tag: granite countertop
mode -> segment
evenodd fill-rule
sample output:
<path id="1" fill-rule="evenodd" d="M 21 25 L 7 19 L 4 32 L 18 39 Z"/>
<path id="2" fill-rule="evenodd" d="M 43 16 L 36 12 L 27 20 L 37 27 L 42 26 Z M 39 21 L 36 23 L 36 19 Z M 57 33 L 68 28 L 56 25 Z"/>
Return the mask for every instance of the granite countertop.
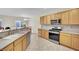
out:
<path id="1" fill-rule="evenodd" d="M 11 30 L 0 30 L 0 33 L 9 31 Z"/>
<path id="2" fill-rule="evenodd" d="M 21 27 L 19 28 L 13 28 L 5 30 L 6 29 L 2 30 L 4 29 L 0 30 L 0 34 L 2 32 L 6 32 L 12 30 L 21 29 L 25 27 Z"/>
<path id="3" fill-rule="evenodd" d="M 0 39 L 0 50 L 7 46 L 8 45 L 16 40 L 29 32 L 31 31 L 29 30 L 25 30 L 27 31 L 22 31 L 18 33 L 10 35 L 4 38 Z"/>

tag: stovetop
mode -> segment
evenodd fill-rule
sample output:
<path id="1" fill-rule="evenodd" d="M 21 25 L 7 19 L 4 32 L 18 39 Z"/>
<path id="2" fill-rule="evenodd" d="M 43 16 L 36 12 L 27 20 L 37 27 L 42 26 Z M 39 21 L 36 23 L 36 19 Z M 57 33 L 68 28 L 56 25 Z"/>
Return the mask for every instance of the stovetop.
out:
<path id="1" fill-rule="evenodd" d="M 60 31 L 62 30 L 60 29 L 49 29 L 49 31 L 61 32 Z"/>

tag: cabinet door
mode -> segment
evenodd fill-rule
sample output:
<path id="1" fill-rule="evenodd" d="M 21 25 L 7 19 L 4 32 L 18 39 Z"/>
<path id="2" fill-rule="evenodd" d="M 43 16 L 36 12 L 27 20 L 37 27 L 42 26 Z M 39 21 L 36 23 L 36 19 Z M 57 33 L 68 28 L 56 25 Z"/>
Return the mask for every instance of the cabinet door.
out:
<path id="1" fill-rule="evenodd" d="M 47 17 L 45 15 L 43 19 L 43 24 L 47 24 Z"/>
<path id="2" fill-rule="evenodd" d="M 67 46 L 72 47 L 72 43 L 71 34 L 65 33 L 60 33 L 60 44 L 66 45 Z"/>
<path id="3" fill-rule="evenodd" d="M 67 11 L 62 13 L 62 18 L 61 23 L 64 24 L 69 24 L 69 12 Z"/>
<path id="4" fill-rule="evenodd" d="M 47 24 L 51 24 L 51 15 L 47 15 Z"/>
<path id="5" fill-rule="evenodd" d="M 62 13 L 57 13 L 55 14 L 54 15 L 54 19 L 62 19 Z"/>
<path id="6" fill-rule="evenodd" d="M 69 15 L 69 23 L 72 24 L 79 24 L 79 9 L 73 9 L 75 10 L 70 10 Z"/>
<path id="7" fill-rule="evenodd" d="M 14 51 L 22 51 L 22 39 L 23 41 L 22 37 L 18 39 L 14 42 Z"/>
<path id="8" fill-rule="evenodd" d="M 14 51 L 22 51 L 22 42 L 20 42 L 15 46 L 14 47 Z"/>
<path id="9" fill-rule="evenodd" d="M 27 36 L 24 36 L 23 43 L 23 51 L 25 51 L 28 45 L 28 41 L 26 37 Z"/>
<path id="10" fill-rule="evenodd" d="M 4 51 L 13 51 L 13 43 L 10 44 L 6 47 L 2 50 Z"/>
<path id="11" fill-rule="evenodd" d="M 54 20 L 54 14 L 51 14 L 51 18 L 49 19 Z"/>
<path id="12" fill-rule="evenodd" d="M 42 36 L 44 39 L 44 29 L 42 29 Z"/>
<path id="13" fill-rule="evenodd" d="M 73 48 L 79 50 L 79 35 L 72 35 L 72 44 Z"/>
<path id="14" fill-rule="evenodd" d="M 44 38 L 47 39 L 49 38 L 49 32 L 46 30 L 44 30 Z"/>

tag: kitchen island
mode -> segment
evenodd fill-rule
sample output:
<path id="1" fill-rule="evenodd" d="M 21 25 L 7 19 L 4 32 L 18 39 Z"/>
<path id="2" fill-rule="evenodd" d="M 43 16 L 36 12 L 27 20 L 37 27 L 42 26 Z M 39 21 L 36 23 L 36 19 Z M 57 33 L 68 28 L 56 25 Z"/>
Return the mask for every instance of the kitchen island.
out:
<path id="1" fill-rule="evenodd" d="M 0 40 L 0 51 L 25 51 L 28 46 L 30 43 L 30 37 L 31 29 L 27 28 L 29 29 L 23 28 L 21 29 L 17 29 L 18 32 L 16 33 L 14 33 L 5 37 L 1 39 Z M 11 30 L 10 29 L 10 31 L 11 31 Z M 16 31 L 16 30 L 15 29 L 15 31 Z"/>

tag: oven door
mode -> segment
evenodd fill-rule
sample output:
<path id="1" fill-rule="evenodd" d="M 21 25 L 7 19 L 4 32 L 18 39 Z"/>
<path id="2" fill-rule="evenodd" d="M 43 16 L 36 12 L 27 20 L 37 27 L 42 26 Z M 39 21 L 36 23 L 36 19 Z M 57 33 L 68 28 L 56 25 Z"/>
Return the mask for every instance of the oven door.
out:
<path id="1" fill-rule="evenodd" d="M 59 34 L 54 33 L 50 33 L 49 31 L 49 39 L 57 41 L 59 41 Z"/>

